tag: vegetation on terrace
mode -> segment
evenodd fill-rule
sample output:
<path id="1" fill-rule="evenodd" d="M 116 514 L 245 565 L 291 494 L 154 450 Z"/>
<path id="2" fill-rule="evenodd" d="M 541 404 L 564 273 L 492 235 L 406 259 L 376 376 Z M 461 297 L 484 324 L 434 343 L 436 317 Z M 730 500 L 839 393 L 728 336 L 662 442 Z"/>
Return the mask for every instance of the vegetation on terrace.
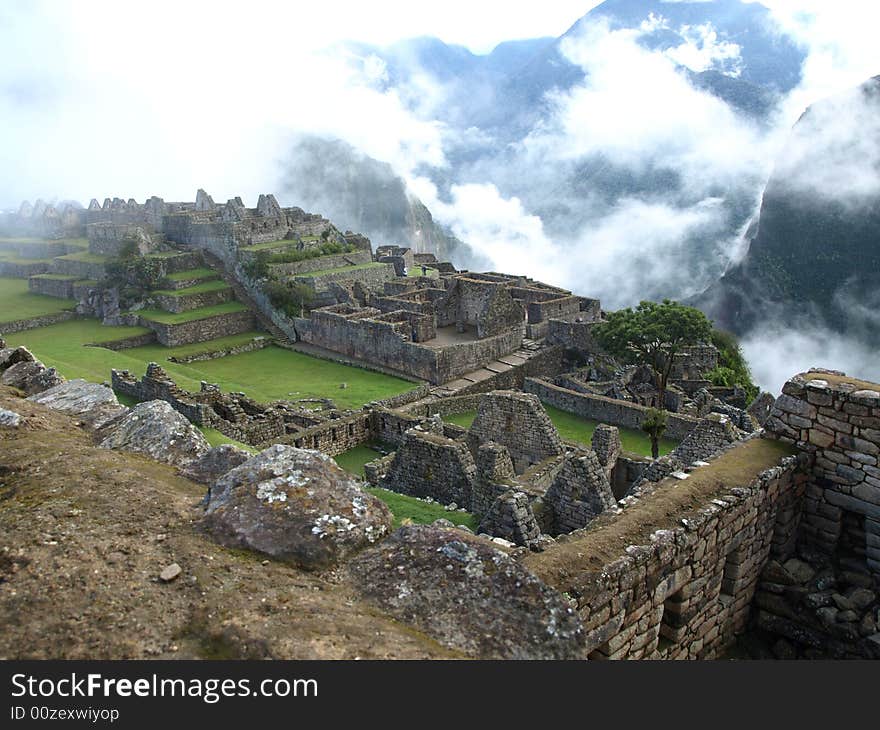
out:
<path id="1" fill-rule="evenodd" d="M 57 313 L 73 309 L 77 303 L 72 300 L 67 300 L 33 293 L 28 290 L 28 281 L 23 279 L 0 277 L 0 322 L 9 322 Z"/>
<path id="2" fill-rule="evenodd" d="M 197 268 L 194 269 L 182 271 L 166 275 L 164 278 L 168 280 L 175 281 L 195 280 L 216 278 L 217 274 L 214 270 L 207 268 Z"/>
<path id="3" fill-rule="evenodd" d="M 27 331 L 7 336 L 8 344 L 28 346 L 44 363 L 54 366 L 67 378 L 81 378 L 95 382 L 109 381 L 111 369 L 128 370 L 138 377 L 143 375 L 149 362 L 158 362 L 181 388 L 198 392 L 202 380 L 219 384 L 224 391 L 245 393 L 256 400 L 265 402 L 279 399 L 330 398 L 341 408 L 358 408 L 371 401 L 384 399 L 413 389 L 413 383 L 363 369 L 323 360 L 300 353 L 274 347 L 213 360 L 185 364 L 168 362 L 168 356 L 180 357 L 205 351 L 243 344 L 265 333 L 251 332 L 210 341 L 170 348 L 155 344 L 116 351 L 85 345 L 112 341 L 149 333 L 149 329 L 138 327 L 108 327 L 93 319 L 79 319 Z M 55 304 L 62 300 L 52 299 Z"/>
<path id="4" fill-rule="evenodd" d="M 64 260 L 70 260 L 87 263 L 98 264 L 105 264 L 111 261 L 112 257 L 105 255 L 92 253 L 92 252 L 85 250 L 57 257 Z"/>
<path id="5" fill-rule="evenodd" d="M 201 283 L 183 289 L 169 290 L 154 290 L 154 294 L 158 295 L 176 297 L 182 297 L 195 294 L 231 289 L 230 285 L 221 280 L 214 280 Z"/>
<path id="6" fill-rule="evenodd" d="M 355 246 L 331 242 L 324 243 L 320 246 L 306 249 L 298 249 L 296 241 L 287 242 L 286 249 L 272 253 L 272 249 L 277 249 L 286 242 L 275 242 L 271 244 L 257 244 L 253 246 L 243 247 L 243 251 L 255 251 L 256 255 L 243 266 L 249 276 L 256 278 L 265 278 L 271 276 L 270 265 L 275 264 L 295 263 L 322 257 L 350 253 L 357 250 Z"/>
<path id="7" fill-rule="evenodd" d="M 380 262 L 371 262 L 355 265 L 308 272 L 296 275 L 297 279 L 310 278 L 314 278 L 359 270 L 384 267 L 388 265 Z"/>
<path id="8" fill-rule="evenodd" d="M 247 307 L 242 303 L 233 301 L 207 307 L 203 307 L 185 312 L 177 313 L 172 313 L 160 310 L 141 310 L 137 312 L 144 320 L 170 325 L 176 325 L 208 318 L 219 315 L 247 311 Z"/>

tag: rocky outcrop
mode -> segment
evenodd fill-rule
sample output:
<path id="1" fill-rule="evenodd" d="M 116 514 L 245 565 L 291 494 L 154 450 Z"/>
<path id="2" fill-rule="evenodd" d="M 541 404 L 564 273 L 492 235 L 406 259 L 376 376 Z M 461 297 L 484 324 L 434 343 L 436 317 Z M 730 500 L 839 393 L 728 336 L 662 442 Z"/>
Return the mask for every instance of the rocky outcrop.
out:
<path id="1" fill-rule="evenodd" d="M 351 563 L 348 569 L 354 583 L 362 594 L 386 613 L 432 636 L 445 645 L 470 655 L 488 659 L 583 659 L 584 639 L 580 620 L 559 593 L 548 587 L 516 561 L 484 540 L 458 530 L 423 526 L 407 526 L 399 529 L 381 544 L 365 552 Z"/>
<path id="2" fill-rule="evenodd" d="M 209 450 L 197 460 L 188 465 L 181 470 L 181 474 L 192 481 L 204 484 L 212 484 L 228 472 L 246 462 L 253 455 L 245 450 L 231 444 L 222 444 Z"/>
<path id="3" fill-rule="evenodd" d="M 363 490 L 360 484 L 322 453 L 275 444 L 224 475 L 210 488 L 204 524 L 217 541 L 227 546 L 248 548 L 311 570 L 330 568 L 388 534 L 392 519 L 391 512 L 383 502 Z"/>
<path id="4" fill-rule="evenodd" d="M 176 466 L 186 466 L 202 456 L 210 449 L 210 445 L 201 433 L 183 416 L 177 412 L 167 402 L 155 400 L 139 404 L 111 426 L 110 431 L 99 445 L 103 448 L 124 450 L 143 454 L 156 460 Z"/>
<path id="5" fill-rule="evenodd" d="M 5 344 L 5 340 L 1 340 L 3 344 L 0 348 L 0 371 L 4 371 L 13 365 L 20 362 L 33 362 L 37 359 L 28 349 L 22 346 L 14 348 L 8 348 Z"/>
<path id="6" fill-rule="evenodd" d="M 55 386 L 30 397 L 29 400 L 75 417 L 86 427 L 96 430 L 103 428 L 127 412 L 129 408 L 119 403 L 114 392 L 106 386 L 79 379 L 75 379 Z"/>
<path id="7" fill-rule="evenodd" d="M 0 384 L 19 389 L 29 396 L 43 391 L 64 382 L 64 378 L 59 374 L 55 368 L 48 368 L 38 360 L 17 362 L 4 370 L 0 378 Z"/>

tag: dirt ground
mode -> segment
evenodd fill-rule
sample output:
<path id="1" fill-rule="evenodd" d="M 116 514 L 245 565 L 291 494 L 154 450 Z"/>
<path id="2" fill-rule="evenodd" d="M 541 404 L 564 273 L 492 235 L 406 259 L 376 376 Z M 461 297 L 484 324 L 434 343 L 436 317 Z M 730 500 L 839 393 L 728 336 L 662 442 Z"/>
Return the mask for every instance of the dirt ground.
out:
<path id="1" fill-rule="evenodd" d="M 178 476 L 173 468 L 135 455 L 98 449 L 73 419 L 24 400 L 14 390 L 0 387 L 0 405 L 24 416 L 25 422 L 19 429 L 0 428 L 0 636 L 0 659 L 223 658 L 362 659 L 385 658 L 447 658 L 451 653 L 427 637 L 384 616 L 353 597 L 353 592 L 338 574 L 310 574 L 245 551 L 228 550 L 213 543 L 198 527 L 203 487 Z M 158 574 L 173 562 L 183 568 L 179 577 L 165 584 Z"/>

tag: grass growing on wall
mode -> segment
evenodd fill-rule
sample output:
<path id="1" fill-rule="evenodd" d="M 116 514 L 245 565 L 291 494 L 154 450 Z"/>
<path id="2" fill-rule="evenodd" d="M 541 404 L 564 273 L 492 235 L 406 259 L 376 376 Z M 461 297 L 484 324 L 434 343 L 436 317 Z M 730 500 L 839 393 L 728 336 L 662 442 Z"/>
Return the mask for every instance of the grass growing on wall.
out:
<path id="1" fill-rule="evenodd" d="M 545 404 L 544 407 L 563 439 L 590 446 L 593 433 L 599 422 L 593 420 L 585 419 Z M 651 457 L 651 446 L 649 437 L 643 432 L 635 429 L 619 428 L 623 450 L 633 454 Z M 470 427 L 476 415 L 476 411 L 468 411 L 444 417 L 444 421 L 466 428 Z M 677 442 L 667 439 L 660 439 L 660 454 L 664 455 L 670 452 L 677 446 Z"/>
<path id="2" fill-rule="evenodd" d="M 75 308 L 76 303 L 72 300 L 67 300 L 29 292 L 28 281 L 24 279 L 1 277 L 0 282 L 0 322 L 9 322 L 57 313 Z"/>

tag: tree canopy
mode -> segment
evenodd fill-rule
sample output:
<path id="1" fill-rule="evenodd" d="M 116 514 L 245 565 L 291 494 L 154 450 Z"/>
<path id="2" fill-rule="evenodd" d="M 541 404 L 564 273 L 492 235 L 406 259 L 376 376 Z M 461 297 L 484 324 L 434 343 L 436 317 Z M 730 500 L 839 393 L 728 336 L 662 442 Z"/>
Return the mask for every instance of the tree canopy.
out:
<path id="1" fill-rule="evenodd" d="M 712 323 L 700 310 L 666 299 L 661 302 L 642 301 L 635 309 L 629 308 L 610 313 L 606 321 L 596 328 L 596 337 L 600 345 L 610 354 L 627 363 L 649 365 L 657 375 L 659 380 L 659 406 L 663 407 L 667 383 L 676 355 L 686 347 L 702 342 L 710 342 L 712 335 Z"/>

